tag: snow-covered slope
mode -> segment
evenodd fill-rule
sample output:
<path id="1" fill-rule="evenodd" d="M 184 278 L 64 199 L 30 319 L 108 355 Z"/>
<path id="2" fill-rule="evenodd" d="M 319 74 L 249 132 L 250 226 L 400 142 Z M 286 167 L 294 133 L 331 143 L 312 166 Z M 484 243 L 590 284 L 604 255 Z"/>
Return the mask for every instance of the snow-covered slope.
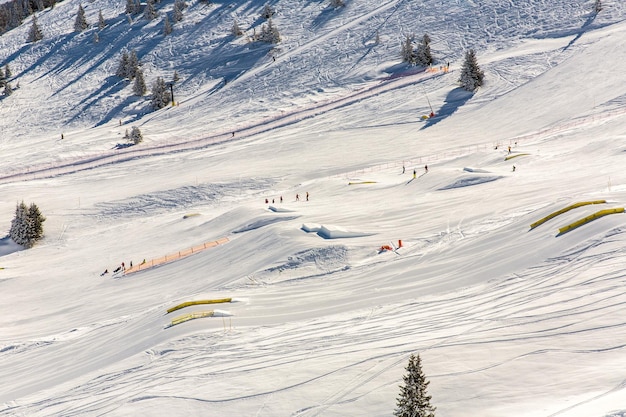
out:
<path id="1" fill-rule="evenodd" d="M 7 232 L 17 201 L 36 202 L 46 217 L 44 239 L 32 249 L 21 250 L 5 238 L 0 246 L 0 415 L 131 415 L 392 416 L 408 355 L 420 353 L 438 416 L 626 416 L 623 367 L 626 363 L 624 213 L 609 214 L 564 234 L 558 229 L 603 209 L 623 208 L 626 203 L 626 84 L 623 73 L 626 5 L 608 0 L 597 16 L 588 1 L 469 2 L 347 1 L 345 8 L 333 9 L 325 2 L 272 2 L 283 41 L 273 47 L 228 34 L 235 18 L 250 36 L 261 23 L 262 2 L 191 3 L 171 36 L 162 35 L 162 16 L 151 23 L 138 16 L 130 25 L 122 4 L 93 1 L 83 5 L 92 24 L 101 10 L 108 24 L 94 44 L 95 27 L 79 34 L 72 32 L 78 1 L 67 0 L 37 14 L 46 38 L 35 44 L 24 43 L 31 21 L 0 36 L 0 66 L 11 66 L 15 93 L 0 100 L 0 210 Z M 148 98 L 132 97 L 132 86 L 114 76 L 121 51 L 135 49 L 148 78 L 182 76 L 174 91 L 178 106 L 151 112 Z M 399 45 L 405 33 L 429 34 L 438 66 L 450 62 L 450 73 L 408 67 L 399 62 Z M 475 48 L 487 83 L 473 95 L 457 89 L 458 71 L 467 48 Z M 598 200 L 607 202 L 575 208 L 531 230 L 530 224 L 573 203 Z M 137 146 L 115 148 L 131 125 L 141 128 L 145 141 Z M 125 275 L 110 274 L 121 263 L 146 266 L 167 256 L 168 262 Z M 167 310 L 182 302 L 224 298 L 231 302 Z M 169 326 L 177 316 L 210 310 L 213 315 Z M 170 13 L 174 2 L 161 1 L 159 11 Z M 431 106 L 439 117 L 423 121 Z"/>

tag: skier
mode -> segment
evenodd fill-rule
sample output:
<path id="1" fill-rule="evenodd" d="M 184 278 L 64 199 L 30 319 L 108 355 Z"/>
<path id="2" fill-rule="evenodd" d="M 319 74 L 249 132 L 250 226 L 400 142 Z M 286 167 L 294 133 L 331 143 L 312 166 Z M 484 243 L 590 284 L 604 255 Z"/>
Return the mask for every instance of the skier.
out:
<path id="1" fill-rule="evenodd" d="M 306 201 L 309 201 L 309 194 L 310 193 L 306 192 Z"/>
<path id="2" fill-rule="evenodd" d="M 416 171 L 414 168 L 413 173 L 413 179 L 417 178 L 416 177 Z"/>
<path id="3" fill-rule="evenodd" d="M 513 165 L 512 170 L 514 173 L 516 169 L 515 165 Z"/>
<path id="4" fill-rule="evenodd" d="M 428 173 L 428 167 L 426 164 L 424 168 L 425 169 L 425 173 Z"/>
<path id="5" fill-rule="evenodd" d="M 296 194 L 296 201 L 299 201 L 299 194 Z"/>
<path id="6" fill-rule="evenodd" d="M 283 201 L 283 198 L 281 194 L 280 199 L 280 203 L 284 202 Z"/>
<path id="7" fill-rule="evenodd" d="M 108 274 L 108 269 L 104 269 L 106 270 L 102 273 L 101 274 L 100 276 L 104 276 L 104 275 Z"/>

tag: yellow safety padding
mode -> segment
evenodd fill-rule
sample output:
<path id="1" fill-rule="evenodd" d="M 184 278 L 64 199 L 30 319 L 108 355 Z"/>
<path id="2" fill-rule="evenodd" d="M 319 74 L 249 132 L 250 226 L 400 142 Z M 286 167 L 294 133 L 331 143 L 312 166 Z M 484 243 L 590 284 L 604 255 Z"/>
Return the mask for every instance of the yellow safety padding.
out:
<path id="1" fill-rule="evenodd" d="M 363 181 L 359 182 L 349 182 L 348 185 L 352 185 L 365 184 L 371 184 L 378 183 L 375 181 Z"/>
<path id="2" fill-rule="evenodd" d="M 597 201 L 592 201 L 580 202 L 573 204 L 562 209 L 552 213 L 545 217 L 531 224 L 529 228 L 533 229 L 538 226 L 555 217 L 568 211 L 582 206 L 596 204 L 602 204 L 606 203 L 606 200 L 595 200 Z"/>
<path id="3" fill-rule="evenodd" d="M 184 302 L 168 309 L 167 312 L 168 313 L 190 306 L 195 305 L 209 304 L 228 303 L 232 302 L 232 298 L 224 298 L 220 299 L 201 300 Z"/>
<path id="4" fill-rule="evenodd" d="M 599 211 L 591 215 L 577 221 L 559 229 L 559 234 L 563 234 L 568 232 L 576 228 L 596 219 L 610 214 L 619 213 L 623 213 L 625 208 L 615 208 L 613 209 L 608 209 Z"/>
<path id="5" fill-rule="evenodd" d="M 171 324 L 170 322 L 170 327 L 187 321 L 200 318 L 211 317 L 215 314 L 213 310 L 208 310 L 210 311 L 204 311 L 191 313 L 176 317 L 176 318 L 172 319 Z"/>
<path id="6" fill-rule="evenodd" d="M 530 154 L 524 153 L 519 153 L 521 154 L 517 154 L 509 155 L 505 157 L 505 161 L 507 161 L 516 157 L 523 156 L 527 156 Z"/>
<path id="7" fill-rule="evenodd" d="M 199 213 L 188 213 L 190 214 L 186 214 L 182 217 L 185 219 L 196 216 L 198 216 L 201 214 Z"/>

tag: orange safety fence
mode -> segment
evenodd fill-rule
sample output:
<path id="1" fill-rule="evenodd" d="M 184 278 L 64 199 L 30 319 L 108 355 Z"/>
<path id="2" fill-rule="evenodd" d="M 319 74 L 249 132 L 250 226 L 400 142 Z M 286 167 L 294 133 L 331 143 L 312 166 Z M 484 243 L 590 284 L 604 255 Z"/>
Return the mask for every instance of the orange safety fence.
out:
<path id="1" fill-rule="evenodd" d="M 173 253 L 165 255 L 165 256 L 147 261 L 144 261 L 125 270 L 125 274 L 129 274 L 167 263 L 172 262 L 205 250 L 228 242 L 228 238 L 224 237 L 217 240 L 203 243 L 204 244 L 199 245 Z"/>

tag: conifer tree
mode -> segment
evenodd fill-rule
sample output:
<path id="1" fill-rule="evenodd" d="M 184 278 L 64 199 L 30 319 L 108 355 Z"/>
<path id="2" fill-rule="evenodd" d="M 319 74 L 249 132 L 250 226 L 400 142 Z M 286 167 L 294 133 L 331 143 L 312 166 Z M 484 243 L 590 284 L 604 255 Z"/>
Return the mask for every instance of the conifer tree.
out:
<path id="1" fill-rule="evenodd" d="M 143 137 L 141 132 L 139 128 L 135 126 L 131 127 L 130 139 L 134 144 L 138 144 L 142 142 L 143 141 Z"/>
<path id="2" fill-rule="evenodd" d="M 420 65 L 427 66 L 431 65 L 433 62 L 433 60 L 430 48 L 430 41 L 431 43 L 430 37 L 425 33 L 422 40 L 418 45 L 417 49 L 415 52 L 415 62 Z"/>
<path id="3" fill-rule="evenodd" d="M 173 18 L 174 22 L 179 22 L 183 20 L 183 10 L 187 8 L 187 5 L 184 0 L 176 0 L 174 4 L 173 14 Z"/>
<path id="4" fill-rule="evenodd" d="M 135 50 L 132 50 L 129 55 L 128 61 L 127 76 L 130 80 L 133 80 L 136 75 L 137 71 L 139 70 L 140 64 Z"/>
<path id="5" fill-rule="evenodd" d="M 406 34 L 403 42 L 401 46 L 401 55 L 403 62 L 407 62 L 412 65 L 416 64 L 415 63 L 415 57 L 413 43 L 414 34 Z"/>
<path id="6" fill-rule="evenodd" d="M 173 82 L 175 83 L 179 81 L 180 79 L 179 75 L 175 69 L 173 76 Z"/>
<path id="7" fill-rule="evenodd" d="M 99 38 L 98 32 L 94 32 L 93 41 L 95 43 L 99 43 L 100 39 Z"/>
<path id="8" fill-rule="evenodd" d="M 9 64 L 6 64 L 5 67 L 5 76 L 7 79 L 11 77 L 12 76 L 12 72 L 9 66 Z"/>
<path id="9" fill-rule="evenodd" d="M 102 12 L 103 11 L 99 10 L 98 19 L 98 26 L 99 30 L 101 30 L 105 28 L 107 24 L 102 14 Z"/>
<path id="10" fill-rule="evenodd" d="M 265 4 L 264 7 L 262 14 L 262 17 L 265 19 L 270 19 L 275 13 L 275 11 L 271 8 L 269 4 Z"/>
<path id="11" fill-rule="evenodd" d="M 596 14 L 600 12 L 603 8 L 601 0 L 595 0 L 594 5 L 594 11 Z"/>
<path id="12" fill-rule="evenodd" d="M 43 35 L 39 26 L 35 15 L 33 15 L 32 24 L 31 28 L 30 29 L 28 37 L 27 42 L 36 42 L 42 39 L 43 39 Z"/>
<path id="13" fill-rule="evenodd" d="M 122 78 L 126 78 L 128 77 L 129 55 L 127 51 L 123 51 L 116 73 L 116 76 Z"/>
<path id="14" fill-rule="evenodd" d="M 345 4 L 343 0 L 331 0 L 330 3 L 331 7 L 332 7 L 336 8 L 345 6 Z"/>
<path id="15" fill-rule="evenodd" d="M 168 16 L 167 12 L 164 17 L 164 23 L 163 32 L 164 36 L 166 36 L 172 33 L 172 29 L 173 30 L 168 17 Z"/>
<path id="16" fill-rule="evenodd" d="M 88 28 L 88 24 L 86 20 L 85 12 L 81 4 L 79 4 L 79 6 L 76 17 L 74 25 L 74 31 L 77 32 L 81 32 Z"/>
<path id="17" fill-rule="evenodd" d="M 151 89 L 152 93 L 151 102 L 153 109 L 157 110 L 166 107 L 171 101 L 171 94 L 169 89 L 166 85 L 162 77 L 157 77 L 153 84 Z"/>
<path id="18" fill-rule="evenodd" d="M 14 242 L 28 248 L 33 246 L 35 242 L 43 236 L 43 223 L 46 219 L 41 213 L 38 207 L 33 203 L 27 208 L 23 201 L 16 206 L 15 217 L 11 224 L 9 235 Z"/>
<path id="19" fill-rule="evenodd" d="M 13 91 L 13 89 L 9 82 L 5 82 L 4 87 L 4 94 L 5 96 L 9 96 L 12 95 Z"/>
<path id="20" fill-rule="evenodd" d="M 0 67 L 0 87 L 2 87 L 6 84 L 7 80 L 7 78 L 5 76 L 5 72 Z"/>
<path id="21" fill-rule="evenodd" d="M 136 95 L 141 97 L 145 95 L 147 91 L 147 89 L 144 78 L 142 70 L 138 70 L 136 73 L 135 79 L 133 87 L 133 93 Z"/>
<path id="22" fill-rule="evenodd" d="M 427 381 L 422 369 L 420 356 L 412 354 L 409 359 L 409 362 L 406 368 L 407 373 L 403 378 L 405 386 L 400 386 L 401 391 L 400 395 L 397 399 L 397 407 L 393 416 L 402 417 L 434 417 L 435 408 L 430 403 L 431 396 L 427 395 L 427 388 L 430 382 Z"/>
<path id="23" fill-rule="evenodd" d="M 281 40 L 280 34 L 277 27 L 273 23 L 271 17 L 267 23 L 262 25 L 261 29 L 261 33 L 255 36 L 256 40 L 269 43 L 279 43 Z"/>
<path id="24" fill-rule="evenodd" d="M 237 21 L 235 18 L 231 31 L 231 33 L 236 37 L 243 35 L 243 32 L 239 26 Z"/>
<path id="25" fill-rule="evenodd" d="M 144 9 L 144 17 L 148 20 L 152 20 L 156 18 L 158 14 L 154 5 L 154 1 L 152 0 L 146 0 L 146 5 Z"/>
<path id="26" fill-rule="evenodd" d="M 465 59 L 462 66 L 459 81 L 461 87 L 468 91 L 475 91 L 478 87 L 483 85 L 484 79 L 484 72 L 479 68 L 474 50 L 470 49 L 465 55 Z"/>

